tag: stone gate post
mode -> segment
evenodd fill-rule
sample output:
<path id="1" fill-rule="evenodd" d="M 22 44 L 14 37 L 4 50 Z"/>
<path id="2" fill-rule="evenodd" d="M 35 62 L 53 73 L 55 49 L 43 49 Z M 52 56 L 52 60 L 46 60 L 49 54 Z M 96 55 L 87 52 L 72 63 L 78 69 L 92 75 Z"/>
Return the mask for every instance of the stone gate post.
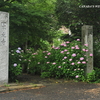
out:
<path id="1" fill-rule="evenodd" d="M 8 83 L 8 67 L 9 53 L 9 13 L 0 11 L 0 84 Z"/>
<path id="2" fill-rule="evenodd" d="M 93 68 L 93 56 L 90 57 L 90 54 L 93 54 L 93 26 L 89 25 L 86 25 L 82 26 L 82 45 L 87 44 L 88 44 L 88 52 L 86 52 L 87 60 L 87 64 L 86 71 L 85 69 L 86 74 L 92 72 Z"/>

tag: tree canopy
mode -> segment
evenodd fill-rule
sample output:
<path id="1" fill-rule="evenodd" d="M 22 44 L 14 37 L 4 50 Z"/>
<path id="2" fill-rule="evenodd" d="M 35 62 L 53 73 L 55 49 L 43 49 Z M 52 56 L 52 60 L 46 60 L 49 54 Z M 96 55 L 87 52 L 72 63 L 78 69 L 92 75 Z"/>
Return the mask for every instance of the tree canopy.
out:
<path id="1" fill-rule="evenodd" d="M 30 46 L 37 47 L 35 48 L 41 47 L 42 42 L 40 42 L 44 40 L 48 41 L 56 34 L 51 34 L 50 31 L 54 29 L 56 25 L 56 18 L 54 12 L 55 14 L 54 8 L 55 10 L 55 1 L 53 0 L 49 1 L 49 0 L 33 0 L 35 1 L 31 0 L 2 0 L 0 4 L 2 4 L 0 9 L 1 11 L 5 11 L 10 13 L 10 45 L 11 47 L 15 47 L 19 46 L 19 44 L 24 48 L 25 45 Z"/>
<path id="2" fill-rule="evenodd" d="M 100 32 L 99 25 L 100 27 L 100 15 L 98 13 L 100 12 L 100 8 L 94 7 L 96 8 L 91 7 L 93 8 L 84 8 L 86 7 L 82 8 L 79 6 L 84 5 L 91 5 L 89 6 L 93 5 L 95 6 L 100 4 L 100 1 L 98 0 L 83 0 L 85 1 L 81 0 L 76 0 L 78 1 L 73 0 L 69 1 L 71 0 L 57 0 L 56 8 L 56 12 L 59 22 L 59 24 L 62 24 L 67 26 L 71 28 L 73 34 L 74 33 L 76 35 L 81 35 L 81 26 L 84 25 L 93 25 L 94 29 L 94 36 L 97 36 L 97 38 Z"/>
<path id="3" fill-rule="evenodd" d="M 45 46 L 43 41 L 47 41 L 50 43 L 52 43 L 52 39 L 56 37 L 57 35 L 58 34 L 54 31 L 60 27 L 58 26 L 64 25 L 70 28 L 72 32 L 75 36 L 80 36 L 81 38 L 81 26 L 85 24 L 89 25 L 93 25 L 94 29 L 94 36 L 95 36 L 99 37 L 100 29 L 99 30 L 100 19 L 100 15 L 98 14 L 100 11 L 100 9 L 98 8 L 81 8 L 78 6 L 83 5 L 99 5 L 100 3 L 100 1 L 98 0 L 92 0 L 92 2 L 89 0 L 66 0 L 0 0 L 0 11 L 5 11 L 10 13 L 10 47 L 18 47 L 19 45 L 25 49 L 27 46 L 37 48 Z"/>

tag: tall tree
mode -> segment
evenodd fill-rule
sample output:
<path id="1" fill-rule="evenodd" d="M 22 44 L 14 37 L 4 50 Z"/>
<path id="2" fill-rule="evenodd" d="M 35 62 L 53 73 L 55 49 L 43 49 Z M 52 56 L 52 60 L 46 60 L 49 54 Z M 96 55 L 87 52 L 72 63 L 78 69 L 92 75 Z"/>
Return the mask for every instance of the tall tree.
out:
<path id="1" fill-rule="evenodd" d="M 25 46 L 31 46 L 37 49 L 39 47 L 41 47 L 42 41 L 42 40 L 46 40 L 49 41 L 48 38 L 48 37 L 51 38 L 56 34 L 51 33 L 53 34 L 50 33 L 51 29 L 55 27 L 56 22 L 54 14 L 55 3 L 54 5 L 55 0 L 50 1 L 48 0 L 45 1 L 45 0 L 27 0 L 5 0 L 7 1 L 2 1 L 0 4 L 4 5 L 0 8 L 0 10 L 9 12 L 10 14 L 10 46 L 12 47 L 23 46 L 21 47 L 25 48 Z"/>
<path id="2" fill-rule="evenodd" d="M 66 26 L 71 28 L 73 34 L 74 33 L 76 36 L 79 35 L 81 36 L 81 26 L 85 24 L 86 26 L 86 24 L 89 25 L 93 25 L 94 29 L 94 36 L 98 36 L 96 37 L 100 36 L 100 33 L 99 35 L 100 31 L 99 27 L 100 25 L 100 15 L 98 14 L 100 11 L 100 9 L 95 7 L 96 8 L 91 7 L 93 8 L 80 7 L 83 5 L 91 5 L 89 6 L 93 5 L 95 6 L 100 4 L 100 0 L 91 0 L 93 1 L 89 0 L 70 0 L 72 1 L 68 0 L 57 0 L 56 8 L 56 12 L 58 17 L 59 23 L 60 24 L 66 25 Z"/>

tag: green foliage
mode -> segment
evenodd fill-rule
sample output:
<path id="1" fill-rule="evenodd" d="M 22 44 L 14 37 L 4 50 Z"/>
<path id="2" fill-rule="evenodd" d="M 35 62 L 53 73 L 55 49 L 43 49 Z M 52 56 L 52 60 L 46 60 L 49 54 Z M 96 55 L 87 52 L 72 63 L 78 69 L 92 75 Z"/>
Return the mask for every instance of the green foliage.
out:
<path id="1" fill-rule="evenodd" d="M 73 78 L 77 77 L 78 80 L 84 80 L 84 68 L 87 66 L 81 62 L 82 63 L 78 64 L 76 63 L 78 62 L 80 57 L 85 55 L 80 50 L 82 49 L 80 45 L 80 43 L 76 43 L 72 40 L 75 40 L 77 35 L 79 39 L 81 36 L 81 26 L 85 24 L 92 25 L 93 25 L 94 29 L 94 39 L 97 43 L 94 44 L 94 67 L 99 68 L 99 62 L 100 64 L 99 58 L 98 60 L 100 54 L 98 51 L 100 46 L 99 45 L 99 38 L 100 28 L 99 30 L 100 15 L 97 13 L 100 12 L 100 9 L 96 8 L 91 8 L 87 9 L 78 7 L 81 5 L 99 5 L 100 1 L 98 0 L 92 0 L 92 2 L 89 0 L 71 0 L 73 1 L 67 0 L 1 0 L 0 3 L 0 11 L 5 11 L 10 13 L 10 49 L 14 49 L 14 51 L 10 51 L 10 57 L 9 74 L 10 80 L 14 80 L 17 75 L 21 74 L 22 70 L 22 64 L 26 65 L 27 67 L 27 71 L 32 74 L 41 74 L 42 77 L 54 77 L 58 78 L 62 77 Z M 67 41 L 73 41 L 73 42 L 69 43 L 65 46 L 56 47 L 55 47 L 51 49 L 51 45 L 53 44 L 54 38 L 58 38 L 61 36 L 61 32 L 56 31 L 60 25 L 64 25 L 70 28 L 74 36 L 70 38 L 67 38 L 67 36 L 62 36 L 62 40 Z M 96 69 L 94 71 L 87 76 L 87 81 L 94 81 L 98 79 L 100 74 L 98 70 L 100 69 Z M 16 53 L 15 47 L 16 49 L 19 45 L 21 47 L 25 50 L 24 51 L 23 53 Z M 66 50 L 67 46 L 68 51 L 71 54 L 60 53 L 61 51 Z M 69 58 L 67 59 L 72 59 L 73 57 L 73 63 L 75 65 L 70 65 L 73 64 L 69 60 L 63 59 L 65 60 L 61 60 L 65 57 Z M 72 46 L 75 47 L 75 45 L 79 45 L 79 49 L 71 49 Z M 74 53 L 78 55 L 75 57 L 70 56 Z M 60 42 L 56 41 L 55 45 L 59 45 Z M 36 52 L 36 50 L 40 48 L 40 50 Z M 21 58 L 22 62 L 18 60 Z M 29 49 L 27 51 L 27 48 L 31 48 Z M 45 52 L 43 51 L 42 50 L 45 50 Z M 36 54 L 32 53 L 35 52 Z M 50 55 L 47 54 L 49 53 Z M 44 58 L 47 57 L 49 58 Z M 63 63 L 65 62 L 66 64 Z"/>
<path id="2" fill-rule="evenodd" d="M 79 36 L 80 39 L 81 37 L 81 26 L 84 25 L 93 25 L 93 32 L 94 36 L 93 34 L 94 42 L 94 59 L 93 57 L 94 61 L 94 68 L 98 68 L 99 71 L 100 65 L 99 67 L 100 60 L 99 62 L 100 55 L 99 51 L 100 45 L 99 46 L 100 38 L 100 27 L 99 29 L 100 15 L 97 13 L 100 12 L 100 9 L 99 8 L 95 8 L 97 7 L 95 6 L 100 4 L 100 1 L 98 0 L 92 0 L 92 3 L 91 0 L 76 0 L 78 1 L 72 0 L 73 1 L 67 0 L 57 0 L 56 9 L 55 9 L 59 22 L 60 25 L 62 25 L 62 24 L 68 27 L 70 27 L 71 30 L 74 35 L 75 36 Z M 94 7 L 90 8 L 81 8 L 79 7 L 83 5 L 90 5 L 88 6 L 94 5 L 95 7 L 93 8 Z M 66 39 L 67 36 L 64 36 L 63 39 Z M 89 79 L 92 80 L 96 80 L 94 79 Z M 74 39 L 72 38 L 71 38 L 72 40 Z M 98 72 L 97 76 L 99 74 Z M 97 78 L 96 79 L 97 81 Z"/>
<path id="3" fill-rule="evenodd" d="M 55 47 L 52 49 L 51 50 L 51 51 L 46 53 L 44 59 L 45 57 L 45 61 L 43 61 L 47 64 L 45 66 L 41 65 L 43 66 L 42 69 L 41 77 L 48 77 L 63 78 L 61 77 L 69 78 L 73 79 L 78 76 L 78 78 L 80 81 L 83 75 L 84 77 L 84 69 L 86 66 L 86 65 L 82 63 L 85 62 L 86 64 L 84 53 L 81 53 L 85 51 L 80 51 L 81 47 L 79 46 L 80 44 L 79 40 L 78 42 L 75 41 L 71 43 L 68 43 L 68 40 L 67 42 L 63 44 L 62 43 L 60 47 Z M 84 61 L 80 61 L 81 56 L 82 57 L 84 57 Z M 74 47 L 74 49 L 71 48 Z M 73 60 L 71 61 L 68 60 Z M 67 46 L 67 50 L 66 48 Z M 76 46 L 76 50 L 75 48 Z"/>
<path id="4" fill-rule="evenodd" d="M 94 68 L 95 72 L 95 74 L 96 80 L 100 79 L 100 68 Z"/>
<path id="5" fill-rule="evenodd" d="M 82 79 L 82 81 L 90 83 L 100 83 L 100 68 L 98 68 L 94 67 L 94 71 L 93 69 L 92 72 L 85 75 Z"/>
<path id="6" fill-rule="evenodd" d="M 50 78 L 51 77 L 51 73 L 49 72 L 43 72 L 41 75 L 42 78 Z"/>
<path id="7" fill-rule="evenodd" d="M 46 77 L 62 78 L 62 77 L 64 78 L 82 80 L 84 76 L 84 70 L 86 66 L 86 57 L 85 55 L 86 51 L 84 51 L 84 49 L 87 50 L 87 48 L 85 45 L 83 50 L 81 47 L 80 40 L 81 39 L 77 39 L 77 41 L 74 41 L 70 43 L 68 40 L 66 43 L 62 43 L 59 47 L 52 47 L 52 49 L 48 51 L 44 51 L 40 50 L 35 52 L 36 53 L 32 53 L 35 51 L 32 48 L 27 50 L 27 53 L 23 54 L 24 62 L 24 63 L 28 63 L 28 68 L 27 68 L 29 73 L 34 74 L 41 74 L 41 77 L 45 78 Z"/>
<path id="8" fill-rule="evenodd" d="M 9 81 L 15 81 L 17 76 L 21 74 L 22 73 L 21 60 L 21 51 L 19 47 L 18 49 L 12 50 L 10 50 L 9 57 Z"/>
<path id="9" fill-rule="evenodd" d="M 95 70 L 92 70 L 92 72 L 87 74 L 86 77 L 85 81 L 88 82 L 94 82 L 96 79 L 95 74 Z"/>
<path id="10" fill-rule="evenodd" d="M 99 35 L 100 31 L 99 26 L 100 19 L 100 15 L 97 13 L 100 12 L 100 9 L 95 7 L 96 8 L 82 8 L 79 6 L 86 5 L 91 5 L 89 6 L 93 5 L 95 6 L 100 4 L 100 1 L 98 0 L 92 0 L 92 2 L 89 0 L 70 0 L 72 1 L 68 0 L 57 0 L 56 9 L 55 9 L 59 22 L 60 25 L 64 25 L 68 27 L 70 27 L 70 28 L 72 32 L 75 36 L 80 36 L 81 39 L 81 26 L 86 25 L 93 25 L 94 37 L 98 37 L 100 34 Z"/>
<path id="11" fill-rule="evenodd" d="M 56 9 L 55 9 L 60 26 L 61 25 L 65 25 L 65 26 L 70 28 L 72 33 L 76 36 L 80 36 L 78 37 L 81 38 L 81 33 L 80 35 L 81 31 L 82 22 L 79 16 L 78 15 L 80 7 L 79 9 L 79 7 L 80 1 L 71 0 L 73 1 L 67 0 L 57 0 Z"/>
<path id="12" fill-rule="evenodd" d="M 25 53 L 24 52 L 22 53 L 23 59 L 23 63 L 26 64 L 27 64 L 27 72 L 33 74 L 40 74 L 41 73 L 41 69 L 40 62 L 42 63 L 44 59 L 43 60 L 43 55 L 42 50 L 39 50 L 35 52 L 34 49 L 30 48 L 31 49 L 27 49 Z"/>
<path id="13" fill-rule="evenodd" d="M 94 56 L 93 60 L 94 58 L 94 65 L 96 68 L 100 68 L 99 64 L 100 66 L 100 59 L 99 61 L 100 57 L 100 50 L 99 52 L 100 48 L 100 44 L 99 41 L 96 41 L 96 44 L 95 41 L 93 46 L 94 46 L 93 50 Z M 97 60 L 97 58 L 98 58 L 98 59 Z"/>
<path id="14" fill-rule="evenodd" d="M 99 83 L 100 81 L 100 69 L 95 67 L 94 66 L 94 70 L 92 70 L 92 72 L 87 74 L 84 79 L 85 82 L 94 83 Z"/>
<path id="15" fill-rule="evenodd" d="M 95 81 L 93 82 L 97 83 L 100 83 L 100 68 L 95 68 L 97 67 L 94 68 L 95 72 Z"/>
<path id="16" fill-rule="evenodd" d="M 54 37 L 55 34 L 52 34 L 52 37 L 51 36 L 50 31 L 53 27 L 55 30 L 57 21 L 55 15 L 55 13 L 54 8 L 55 10 L 55 3 L 54 5 L 55 0 L 45 0 L 47 1 L 41 0 L 43 1 L 37 0 L 21 0 L 23 1 L 17 0 L 7 0 L 7 1 L 0 3 L 3 6 L 0 9 L 1 11 L 5 11 L 10 13 L 10 40 L 10 48 L 12 48 L 14 49 L 18 47 L 19 46 L 23 48 L 24 50 L 29 47 L 34 47 L 34 49 L 43 48 L 41 47 L 42 45 L 41 40 L 44 41 L 49 41 L 48 38 L 48 37 L 51 38 Z"/>
<path id="17" fill-rule="evenodd" d="M 27 65 L 27 72 L 31 74 L 36 74 L 41 75 L 42 78 L 50 77 L 57 78 L 61 78 L 74 79 L 78 81 L 93 82 L 99 82 L 100 74 L 100 69 L 95 67 L 93 71 L 85 76 L 85 70 L 87 61 L 86 60 L 86 52 L 88 52 L 86 43 L 83 48 L 83 46 L 81 46 L 80 39 L 77 39 L 77 41 L 75 40 L 71 42 L 67 41 L 62 43 L 59 47 L 52 47 L 52 49 L 45 51 L 41 50 L 41 49 L 36 51 L 32 48 L 26 50 L 25 52 L 19 48 L 16 50 L 11 50 L 10 53 L 10 68 L 9 72 L 10 80 L 16 80 L 16 77 L 21 74 L 22 70 L 21 64 L 22 65 L 24 64 Z"/>

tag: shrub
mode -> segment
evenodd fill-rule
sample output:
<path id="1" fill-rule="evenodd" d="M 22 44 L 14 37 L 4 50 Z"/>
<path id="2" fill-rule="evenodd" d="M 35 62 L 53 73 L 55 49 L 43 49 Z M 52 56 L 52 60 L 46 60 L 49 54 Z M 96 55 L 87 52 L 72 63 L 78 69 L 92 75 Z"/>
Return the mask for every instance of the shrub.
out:
<path id="1" fill-rule="evenodd" d="M 41 72 L 41 66 L 40 61 L 43 65 L 44 60 L 43 59 L 43 55 L 42 50 L 40 50 L 36 51 L 35 53 L 33 48 L 29 48 L 29 50 L 28 48 L 24 54 L 24 52 L 22 53 L 23 59 L 23 63 L 27 65 L 27 72 L 31 74 L 39 74 L 40 76 Z"/>
<path id="2" fill-rule="evenodd" d="M 100 68 L 99 64 L 100 66 L 100 59 L 99 61 L 100 57 L 100 42 L 94 42 L 94 46 L 93 51 L 94 55 L 93 59 L 94 57 L 94 65 L 96 68 Z M 98 59 L 97 60 L 97 58 L 98 58 Z"/>
<path id="3" fill-rule="evenodd" d="M 86 43 L 83 47 L 81 44 L 80 39 L 77 39 L 77 41 L 75 40 L 71 42 L 68 41 L 63 43 L 58 47 L 51 47 L 53 48 L 49 51 L 45 51 L 39 50 L 37 52 L 33 53 L 32 48 L 29 50 L 28 50 L 27 54 L 24 55 L 24 61 L 27 62 L 28 62 L 28 71 L 32 74 L 41 74 L 41 77 L 45 78 L 46 77 L 63 78 L 61 77 L 66 78 L 68 78 L 80 80 L 84 79 L 84 73 L 85 75 L 84 69 L 85 71 L 87 61 L 86 58 L 86 52 L 88 52 L 87 48 L 87 44 Z M 25 58 L 26 57 L 27 55 L 27 58 Z"/>
<path id="4" fill-rule="evenodd" d="M 45 53 L 45 56 L 43 57 L 46 57 L 44 63 L 45 61 L 45 65 L 43 66 L 42 64 L 42 71 L 41 75 L 42 77 L 46 77 L 47 76 L 46 73 L 48 74 L 49 72 L 49 77 L 62 78 L 62 77 L 74 79 L 75 78 L 81 80 L 81 79 L 84 75 L 84 73 L 85 75 L 84 70 L 86 66 L 87 60 L 86 62 L 86 58 L 85 54 L 87 50 L 88 51 L 86 46 L 84 46 L 84 49 L 83 49 L 79 40 L 78 38 L 77 41 L 70 42 L 68 41 L 64 43 L 63 43 L 58 47 L 53 47 L 50 52 Z"/>
<path id="5" fill-rule="evenodd" d="M 21 53 L 22 51 L 20 47 L 19 48 L 14 50 L 10 50 L 9 55 L 9 81 L 15 81 L 17 76 L 21 74 L 22 70 L 21 63 Z"/>
<path id="6" fill-rule="evenodd" d="M 84 78 L 83 80 L 86 82 L 92 83 L 96 83 L 100 82 L 100 69 L 95 67 L 94 66 L 94 70 L 92 70 L 92 72 L 87 74 Z"/>

